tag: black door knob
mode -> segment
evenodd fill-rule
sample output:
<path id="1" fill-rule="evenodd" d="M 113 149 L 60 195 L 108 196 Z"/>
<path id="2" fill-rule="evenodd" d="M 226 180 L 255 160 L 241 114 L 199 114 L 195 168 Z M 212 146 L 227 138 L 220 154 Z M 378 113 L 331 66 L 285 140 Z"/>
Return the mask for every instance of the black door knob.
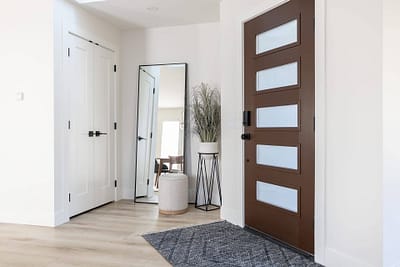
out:
<path id="1" fill-rule="evenodd" d="M 140 136 L 138 136 L 138 140 L 140 141 L 145 140 L 147 139 Z"/>
<path id="2" fill-rule="evenodd" d="M 244 140 L 250 140 L 251 139 L 251 135 L 249 133 L 245 133 L 241 135 L 241 139 Z"/>
<path id="3" fill-rule="evenodd" d="M 89 131 L 88 134 L 89 137 L 93 137 L 94 135 L 94 131 Z"/>

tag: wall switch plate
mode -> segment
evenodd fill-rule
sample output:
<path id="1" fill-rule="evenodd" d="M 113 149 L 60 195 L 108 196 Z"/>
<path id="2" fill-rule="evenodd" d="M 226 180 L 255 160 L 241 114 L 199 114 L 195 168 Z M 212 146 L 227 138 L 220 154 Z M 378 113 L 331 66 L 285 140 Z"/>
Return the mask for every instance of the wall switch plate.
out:
<path id="1" fill-rule="evenodd" d="M 25 95 L 24 97 L 24 92 L 17 92 L 16 96 L 16 100 L 20 102 L 20 101 L 24 101 Z"/>

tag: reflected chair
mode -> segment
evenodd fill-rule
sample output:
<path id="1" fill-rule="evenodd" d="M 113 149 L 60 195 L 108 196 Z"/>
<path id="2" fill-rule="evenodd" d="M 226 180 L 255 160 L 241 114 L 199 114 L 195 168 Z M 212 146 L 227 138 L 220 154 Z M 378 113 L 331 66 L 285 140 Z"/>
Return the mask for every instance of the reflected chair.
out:
<path id="1" fill-rule="evenodd" d="M 170 166 L 169 171 L 171 173 L 182 173 L 184 169 L 184 157 L 182 156 L 169 156 L 169 162 Z"/>
<path id="2" fill-rule="evenodd" d="M 163 164 L 164 160 L 160 159 L 160 163 L 159 164 L 157 160 L 155 160 L 155 165 L 154 172 L 156 175 L 155 184 L 154 184 L 157 189 L 159 188 L 159 178 L 162 173 L 168 173 L 169 171 L 169 167 L 165 164 Z"/>

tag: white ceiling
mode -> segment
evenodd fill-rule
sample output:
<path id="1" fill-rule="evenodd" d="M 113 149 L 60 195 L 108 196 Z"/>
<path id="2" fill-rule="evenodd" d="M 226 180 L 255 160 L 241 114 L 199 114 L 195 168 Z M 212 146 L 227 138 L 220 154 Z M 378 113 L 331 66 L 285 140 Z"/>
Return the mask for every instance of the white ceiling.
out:
<path id="1" fill-rule="evenodd" d="M 219 21 L 219 8 L 220 0 L 106 0 L 104 1 L 80 4 L 80 6 L 97 15 L 107 20 L 116 26 L 122 29 L 149 28 L 193 24 Z"/>

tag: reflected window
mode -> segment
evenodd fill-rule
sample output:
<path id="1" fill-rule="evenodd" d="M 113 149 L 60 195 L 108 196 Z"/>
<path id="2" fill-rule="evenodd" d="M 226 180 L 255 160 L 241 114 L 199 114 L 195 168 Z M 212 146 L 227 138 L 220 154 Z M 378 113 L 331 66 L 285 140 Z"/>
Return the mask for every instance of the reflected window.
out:
<path id="1" fill-rule="evenodd" d="M 161 151 L 161 157 L 166 158 L 170 156 L 177 156 L 179 152 L 178 153 L 179 147 L 180 123 L 179 121 L 178 121 L 164 121 L 162 124 L 162 130 Z"/>

